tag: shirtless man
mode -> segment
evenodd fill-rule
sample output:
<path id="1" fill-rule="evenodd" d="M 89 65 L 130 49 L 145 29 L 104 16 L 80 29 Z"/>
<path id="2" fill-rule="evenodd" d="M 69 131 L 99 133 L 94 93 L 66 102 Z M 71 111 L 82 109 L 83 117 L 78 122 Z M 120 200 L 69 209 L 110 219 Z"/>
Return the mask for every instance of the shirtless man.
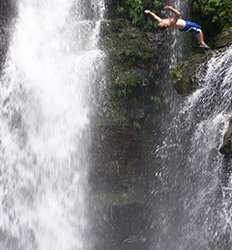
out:
<path id="1" fill-rule="evenodd" d="M 165 10 L 169 10 L 173 12 L 176 15 L 173 17 L 171 17 L 163 19 L 158 16 L 154 13 L 149 10 L 145 10 L 145 14 L 149 15 L 155 19 L 159 23 L 158 26 L 162 28 L 172 28 L 177 29 L 184 32 L 193 31 L 199 42 L 201 48 L 209 49 L 209 47 L 204 41 L 204 35 L 199 24 L 192 22 L 188 20 L 185 20 L 181 18 L 181 13 L 170 5 L 168 5 L 164 7 Z"/>

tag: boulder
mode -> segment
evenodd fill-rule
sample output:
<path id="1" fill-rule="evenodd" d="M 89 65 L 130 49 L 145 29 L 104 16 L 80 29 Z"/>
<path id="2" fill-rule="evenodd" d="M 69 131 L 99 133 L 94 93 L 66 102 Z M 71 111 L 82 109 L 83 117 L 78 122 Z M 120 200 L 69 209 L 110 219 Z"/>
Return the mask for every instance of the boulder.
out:
<path id="1" fill-rule="evenodd" d="M 219 150 L 221 154 L 226 155 L 228 155 L 232 153 L 232 119 L 230 119 L 228 128 L 227 129 L 224 135 L 223 141 L 222 145 Z"/>
<path id="2" fill-rule="evenodd" d="M 172 75 L 173 85 L 176 90 L 178 94 L 185 96 L 190 94 L 197 88 L 200 74 L 198 73 L 203 69 L 205 65 L 203 64 L 206 62 L 208 55 L 205 55 L 201 53 L 198 53 L 193 55 L 190 59 L 179 65 L 172 71 Z"/>
<path id="3" fill-rule="evenodd" d="M 224 28 L 224 30 L 219 34 L 215 37 L 214 42 L 214 46 L 216 49 L 220 49 L 228 46 L 232 44 L 232 27 L 226 27 L 228 28 Z"/>

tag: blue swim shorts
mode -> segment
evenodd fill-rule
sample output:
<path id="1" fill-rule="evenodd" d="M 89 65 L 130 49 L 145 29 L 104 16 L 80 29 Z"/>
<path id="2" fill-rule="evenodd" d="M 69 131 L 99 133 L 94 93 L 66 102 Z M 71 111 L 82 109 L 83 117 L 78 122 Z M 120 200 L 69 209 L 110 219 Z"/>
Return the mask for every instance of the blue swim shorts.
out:
<path id="1" fill-rule="evenodd" d="M 194 22 L 187 20 L 186 19 L 186 24 L 184 28 L 179 31 L 183 31 L 184 32 L 193 31 L 195 36 L 196 36 L 200 33 L 201 29 L 201 26 L 198 24 Z"/>

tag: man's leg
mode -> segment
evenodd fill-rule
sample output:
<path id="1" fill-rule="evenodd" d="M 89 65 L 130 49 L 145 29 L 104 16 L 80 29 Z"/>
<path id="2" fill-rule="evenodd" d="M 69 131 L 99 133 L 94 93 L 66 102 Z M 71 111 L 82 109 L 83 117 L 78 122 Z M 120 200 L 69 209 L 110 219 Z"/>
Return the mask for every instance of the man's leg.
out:
<path id="1" fill-rule="evenodd" d="M 202 31 L 200 30 L 197 34 L 197 38 L 199 42 L 200 46 L 201 47 L 206 49 L 210 49 L 210 47 L 205 43 L 204 39 L 204 35 Z"/>
<path id="2" fill-rule="evenodd" d="M 197 35 L 198 40 L 200 44 L 205 44 L 204 39 L 204 35 L 202 31 L 200 31 Z"/>

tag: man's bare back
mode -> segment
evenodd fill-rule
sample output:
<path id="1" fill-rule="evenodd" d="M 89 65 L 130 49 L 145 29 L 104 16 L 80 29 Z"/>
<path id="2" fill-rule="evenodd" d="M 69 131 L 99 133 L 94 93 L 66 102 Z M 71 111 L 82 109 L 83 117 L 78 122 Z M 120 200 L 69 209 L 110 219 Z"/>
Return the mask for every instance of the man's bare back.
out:
<path id="1" fill-rule="evenodd" d="M 161 18 L 157 15 L 149 10 L 145 10 L 145 14 L 150 15 L 157 21 L 158 21 L 158 26 L 162 28 L 171 28 L 178 29 L 178 30 L 186 32 L 187 31 L 193 31 L 198 40 L 201 47 L 204 48 L 209 49 L 209 48 L 204 41 L 204 36 L 200 25 L 198 24 L 187 20 L 187 21 L 181 18 L 181 13 L 170 5 L 168 5 L 164 7 L 165 10 L 169 10 L 173 12 L 176 15 L 173 17 L 165 18 L 163 19 Z"/>

